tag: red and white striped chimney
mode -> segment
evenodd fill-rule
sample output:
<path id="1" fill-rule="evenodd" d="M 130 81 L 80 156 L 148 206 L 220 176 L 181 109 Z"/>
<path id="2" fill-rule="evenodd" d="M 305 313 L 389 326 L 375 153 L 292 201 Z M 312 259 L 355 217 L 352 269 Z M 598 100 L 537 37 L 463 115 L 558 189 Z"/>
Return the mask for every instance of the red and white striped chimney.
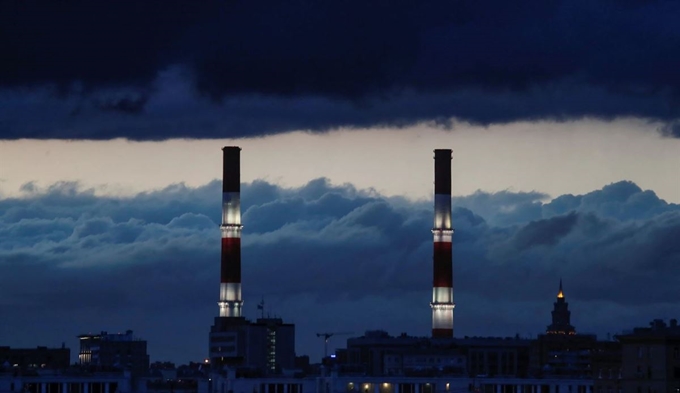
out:
<path id="1" fill-rule="evenodd" d="M 453 338 L 453 310 L 455 306 L 453 302 L 452 257 L 452 238 L 453 234 L 451 212 L 451 171 L 452 149 L 447 149 L 434 149 L 435 171 L 434 220 L 433 235 L 433 296 L 431 304 L 432 312 L 432 338 Z"/>
<path id="2" fill-rule="evenodd" d="M 241 317 L 243 303 L 241 295 L 241 230 L 242 232 L 240 205 L 240 147 L 230 146 L 223 148 L 223 188 L 221 236 L 221 276 L 219 310 L 219 317 Z"/>

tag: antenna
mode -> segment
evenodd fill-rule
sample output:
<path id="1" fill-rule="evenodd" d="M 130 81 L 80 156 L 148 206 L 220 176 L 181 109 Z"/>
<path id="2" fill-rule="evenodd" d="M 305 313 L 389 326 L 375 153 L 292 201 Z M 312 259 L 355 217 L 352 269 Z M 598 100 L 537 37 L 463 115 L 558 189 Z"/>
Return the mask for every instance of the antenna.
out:
<path id="1" fill-rule="evenodd" d="M 324 339 L 324 360 L 327 356 L 327 350 L 329 339 L 334 336 L 339 335 L 348 335 L 355 334 L 352 332 L 327 332 L 325 333 L 317 333 L 316 336 L 319 337 L 323 337 Z"/>
<path id="2" fill-rule="evenodd" d="M 265 302 L 263 297 L 262 296 L 261 302 L 257 305 L 257 309 L 260 310 L 261 314 L 261 318 L 264 319 L 264 312 Z"/>

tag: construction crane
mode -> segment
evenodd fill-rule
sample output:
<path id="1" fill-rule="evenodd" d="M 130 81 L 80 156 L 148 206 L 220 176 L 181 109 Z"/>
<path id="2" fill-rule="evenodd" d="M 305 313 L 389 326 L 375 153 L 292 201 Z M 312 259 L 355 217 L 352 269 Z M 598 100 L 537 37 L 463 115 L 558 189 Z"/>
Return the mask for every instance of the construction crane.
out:
<path id="1" fill-rule="evenodd" d="M 324 360 L 327 356 L 327 350 L 329 339 L 334 336 L 341 335 L 348 335 L 355 334 L 352 332 L 327 332 L 325 333 L 317 333 L 316 336 L 319 337 L 323 337 L 324 339 Z"/>

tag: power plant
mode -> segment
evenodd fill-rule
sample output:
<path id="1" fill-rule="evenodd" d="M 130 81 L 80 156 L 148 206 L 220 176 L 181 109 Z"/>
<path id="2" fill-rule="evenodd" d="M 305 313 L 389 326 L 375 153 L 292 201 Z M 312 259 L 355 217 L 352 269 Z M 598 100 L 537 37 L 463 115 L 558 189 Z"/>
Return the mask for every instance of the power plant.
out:
<path id="1" fill-rule="evenodd" d="M 293 368 L 295 360 L 295 325 L 285 322 L 280 318 L 259 318 L 254 322 L 248 321 L 243 315 L 243 308 L 241 274 L 241 236 L 242 230 L 240 204 L 240 147 L 230 146 L 222 148 L 223 154 L 222 221 L 220 226 L 221 238 L 220 282 L 219 299 L 219 315 L 215 318 L 209 334 L 209 361 L 213 369 L 220 370 L 227 366 L 241 369 L 248 373 L 260 375 L 280 372 L 283 368 Z"/>
<path id="2" fill-rule="evenodd" d="M 651 371 L 679 365 L 677 356 L 659 361 L 652 356 L 641 356 L 643 346 L 660 353 L 679 353 L 680 329 L 675 319 L 668 326 L 656 319 L 649 328 L 641 328 L 619 337 L 621 343 L 612 340 L 598 341 L 595 335 L 576 333 L 561 281 L 552 313 L 552 323 L 535 340 L 524 337 L 454 337 L 454 301 L 452 243 L 454 231 L 452 224 L 452 149 L 434 149 L 434 187 L 431 320 L 431 337 L 417 337 L 402 333 L 396 337 L 383 330 L 369 330 L 362 336 L 348 338 L 346 347 L 328 354 L 330 337 L 354 334 L 332 330 L 315 334 L 323 340 L 323 358 L 320 364 L 310 365 L 308 356 L 295 357 L 295 325 L 264 314 L 264 298 L 257 307 L 262 311 L 261 317 L 251 322 L 244 315 L 242 289 L 240 171 L 240 146 L 222 147 L 221 253 L 218 310 L 208 336 L 208 358 L 171 378 L 167 372 L 152 377 L 145 342 L 134 339 L 131 330 L 124 334 L 80 335 L 79 373 L 38 375 L 35 362 L 43 373 L 56 364 L 54 357 L 66 350 L 46 352 L 46 348 L 28 349 L 0 348 L 6 359 L 0 366 L 0 372 L 11 370 L 11 374 L 0 375 L 0 392 L 59 393 L 159 393 L 178 391 L 205 393 L 448 393 L 462 392 L 583 393 L 597 391 L 674 391 L 680 388 L 680 378 L 651 380 Z M 115 375 L 110 373 L 93 376 L 92 371 L 124 371 Z M 641 368 L 641 363 L 648 372 L 639 374 Z"/>
<path id="3" fill-rule="evenodd" d="M 284 333 L 289 330 L 294 332 L 294 325 L 284 324 L 282 320 L 275 318 L 261 318 L 253 324 L 243 317 L 243 307 L 241 273 L 241 238 L 242 230 L 240 204 L 240 158 L 241 148 L 236 146 L 223 147 L 222 188 L 221 253 L 220 273 L 219 312 L 210 331 L 210 360 L 213 367 L 233 366 L 262 368 L 272 371 L 283 364 L 293 363 L 294 355 L 285 355 L 286 361 L 275 361 L 281 347 L 294 348 L 294 344 L 281 342 L 282 335 L 294 341 L 294 334 Z M 452 149 L 436 149 L 434 154 L 434 223 L 432 231 L 433 237 L 433 282 L 431 306 L 432 312 L 432 339 L 453 339 L 453 309 L 452 238 L 453 234 L 451 210 L 451 171 Z M 252 350 L 250 342 L 256 325 L 259 329 L 266 325 L 264 334 L 267 338 L 256 342 L 268 342 L 265 350 Z M 265 357 L 259 356 L 259 352 L 266 352 Z M 278 340 L 274 339 L 277 331 L 279 336 Z M 262 347 L 260 343 L 251 345 Z"/>
<path id="4" fill-rule="evenodd" d="M 219 307 L 219 317 L 238 318 L 242 316 L 241 263 L 241 234 L 242 230 L 240 206 L 240 147 L 223 147 L 223 180 L 221 236 L 221 271 Z"/>
<path id="5" fill-rule="evenodd" d="M 220 270 L 219 312 L 209 333 L 209 358 L 213 369 L 220 369 L 226 366 L 251 368 L 271 372 L 294 363 L 294 325 L 285 323 L 279 318 L 260 318 L 253 324 L 243 317 L 243 307 L 241 273 L 241 238 L 242 230 L 240 204 L 240 158 L 241 148 L 236 146 L 223 147 L 222 186 L 221 257 Z M 436 149 L 434 153 L 434 205 L 433 246 L 433 282 L 431 306 L 432 314 L 432 339 L 453 339 L 453 312 L 454 308 L 452 258 L 451 171 L 452 149 Z M 325 336 L 325 346 L 331 334 L 319 334 Z"/>
<path id="6" fill-rule="evenodd" d="M 435 162 L 434 173 L 434 226 L 432 230 L 433 236 L 433 292 L 431 305 L 432 311 L 432 338 L 453 338 L 453 310 L 455 306 L 453 302 L 452 247 L 452 238 L 453 234 L 451 210 L 451 169 L 452 151 L 448 149 L 436 149 L 434 158 Z"/>

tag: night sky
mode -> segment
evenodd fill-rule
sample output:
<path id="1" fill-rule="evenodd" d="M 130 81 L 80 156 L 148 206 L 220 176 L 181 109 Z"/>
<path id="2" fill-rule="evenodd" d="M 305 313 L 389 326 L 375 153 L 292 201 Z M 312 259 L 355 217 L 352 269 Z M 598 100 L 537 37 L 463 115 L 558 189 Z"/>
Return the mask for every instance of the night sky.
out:
<path id="1" fill-rule="evenodd" d="M 257 318 L 256 304 L 264 297 L 266 312 L 297 324 L 297 351 L 318 360 L 324 348 L 316 332 L 386 330 L 392 334 L 429 335 L 432 270 L 433 148 L 453 148 L 453 188 L 455 336 L 532 336 L 544 332 L 561 277 L 577 331 L 605 337 L 659 318 L 680 318 L 680 31 L 680 2 L 663 0 L 528 0 L 523 2 L 450 0 L 446 1 L 136 2 L 0 2 L 0 344 L 21 347 L 68 345 L 76 353 L 78 333 L 131 330 L 148 341 L 152 360 L 198 361 L 206 357 L 209 327 L 218 312 L 221 146 L 240 145 L 242 150 L 243 284 L 246 317 Z"/>

